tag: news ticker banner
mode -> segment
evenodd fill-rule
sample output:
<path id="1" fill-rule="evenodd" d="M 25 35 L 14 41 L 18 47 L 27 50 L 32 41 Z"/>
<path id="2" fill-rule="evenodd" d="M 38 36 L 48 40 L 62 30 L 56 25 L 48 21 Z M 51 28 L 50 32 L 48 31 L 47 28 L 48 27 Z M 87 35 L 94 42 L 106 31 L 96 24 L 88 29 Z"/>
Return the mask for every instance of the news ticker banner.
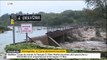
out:
<path id="1" fill-rule="evenodd" d="M 67 53 L 67 51 L 65 50 L 51 50 L 45 49 L 41 49 L 39 50 L 20 50 L 20 52 L 15 53 L 15 50 L 12 54 L 12 52 L 10 53 L 6 53 L 6 58 L 9 59 L 74 59 L 72 58 L 79 59 L 85 59 L 83 58 L 89 59 L 87 58 L 91 59 L 95 58 L 93 59 L 100 59 L 101 58 L 101 54 L 99 53 Z"/>
<path id="2" fill-rule="evenodd" d="M 7 51 L 7 53 L 67 53 L 67 50 L 65 49 L 21 49 L 23 50 L 11 51 Z"/>

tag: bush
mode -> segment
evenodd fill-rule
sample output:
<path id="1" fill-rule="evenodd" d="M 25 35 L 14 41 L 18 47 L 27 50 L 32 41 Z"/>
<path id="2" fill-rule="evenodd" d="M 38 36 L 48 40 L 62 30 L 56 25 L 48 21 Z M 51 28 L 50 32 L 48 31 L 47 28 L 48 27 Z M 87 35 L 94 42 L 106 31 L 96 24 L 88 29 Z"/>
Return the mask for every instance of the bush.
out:
<path id="1" fill-rule="evenodd" d="M 1 26 L 0 24 L 0 30 L 5 30 L 6 31 L 10 29 L 4 26 Z"/>

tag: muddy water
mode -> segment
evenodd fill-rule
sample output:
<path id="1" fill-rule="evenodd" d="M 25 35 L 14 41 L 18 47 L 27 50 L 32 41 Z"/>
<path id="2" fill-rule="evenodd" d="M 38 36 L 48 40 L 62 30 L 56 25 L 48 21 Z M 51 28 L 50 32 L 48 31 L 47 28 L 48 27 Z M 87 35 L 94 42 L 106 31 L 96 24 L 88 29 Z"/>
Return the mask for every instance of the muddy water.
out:
<path id="1" fill-rule="evenodd" d="M 64 48 L 69 49 L 77 49 L 88 50 L 92 50 L 103 51 L 107 51 L 107 43 L 106 45 L 104 41 L 83 41 L 81 42 L 75 42 L 69 43 L 71 42 L 60 43 Z"/>

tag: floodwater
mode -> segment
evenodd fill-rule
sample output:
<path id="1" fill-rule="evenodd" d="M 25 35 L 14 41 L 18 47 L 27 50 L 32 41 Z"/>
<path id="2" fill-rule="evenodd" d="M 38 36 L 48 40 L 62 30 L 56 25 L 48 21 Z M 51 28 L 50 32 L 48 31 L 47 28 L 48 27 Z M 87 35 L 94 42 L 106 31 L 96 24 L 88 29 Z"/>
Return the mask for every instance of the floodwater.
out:
<path id="1" fill-rule="evenodd" d="M 12 31 L 7 31 L 3 33 L 0 33 L 0 45 L 8 44 L 13 43 L 13 37 L 12 33 L 13 35 Z M 28 34 L 29 37 L 34 37 L 38 36 L 45 35 L 45 34 L 47 31 L 46 27 L 33 27 L 33 32 L 29 33 Z M 20 42 L 25 40 L 26 38 L 26 34 L 25 33 L 21 33 L 20 31 L 20 27 L 15 27 L 15 38 L 16 42 Z M 12 28 L 11 26 L 10 28 Z"/>
<path id="2" fill-rule="evenodd" d="M 4 52 L 5 53 L 4 49 L 5 45 L 7 45 L 13 43 L 13 38 L 12 31 L 7 31 L 3 33 L 0 33 L 0 60 L 4 60 L 3 57 Z M 32 33 L 28 33 L 28 36 L 31 37 L 35 37 L 43 35 L 45 35 L 46 31 L 47 33 L 47 28 L 45 27 L 33 27 L 33 29 Z M 20 31 L 20 27 L 15 27 L 15 41 L 18 42 L 25 41 L 26 37 L 26 34 L 25 33 L 21 33 Z M 12 27 L 10 26 L 8 27 L 12 29 Z"/>
<path id="3" fill-rule="evenodd" d="M 79 49 L 84 50 L 88 50 L 92 51 L 90 50 L 97 51 L 107 51 L 107 43 L 106 45 L 105 41 L 83 41 L 79 42 L 69 42 L 61 43 L 62 47 L 66 48 L 67 49 L 77 49 L 78 50 Z"/>

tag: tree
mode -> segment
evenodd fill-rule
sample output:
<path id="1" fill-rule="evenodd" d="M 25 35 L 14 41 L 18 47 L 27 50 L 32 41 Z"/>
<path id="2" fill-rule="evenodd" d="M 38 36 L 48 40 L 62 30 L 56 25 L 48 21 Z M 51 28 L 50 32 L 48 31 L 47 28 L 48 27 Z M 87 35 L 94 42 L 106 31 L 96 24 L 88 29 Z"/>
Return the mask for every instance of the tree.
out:
<path id="1" fill-rule="evenodd" d="M 99 12 L 99 13 L 96 14 L 101 16 L 101 14 L 103 18 L 107 19 L 106 15 L 107 17 L 107 0 L 86 0 L 87 5 L 88 7 L 92 7 L 93 5 L 94 11 Z"/>
<path id="2" fill-rule="evenodd" d="M 107 0 L 85 0 L 87 4 L 88 7 L 93 7 L 93 9 L 91 11 L 92 14 L 90 15 L 92 18 L 92 15 L 94 19 L 95 17 L 97 21 L 96 20 L 96 24 L 101 25 L 103 26 L 100 26 L 105 28 L 107 24 L 106 22 L 107 18 Z M 99 20 L 99 18 L 100 18 L 100 19 Z M 102 20 L 102 21 L 101 22 L 101 20 Z"/>

